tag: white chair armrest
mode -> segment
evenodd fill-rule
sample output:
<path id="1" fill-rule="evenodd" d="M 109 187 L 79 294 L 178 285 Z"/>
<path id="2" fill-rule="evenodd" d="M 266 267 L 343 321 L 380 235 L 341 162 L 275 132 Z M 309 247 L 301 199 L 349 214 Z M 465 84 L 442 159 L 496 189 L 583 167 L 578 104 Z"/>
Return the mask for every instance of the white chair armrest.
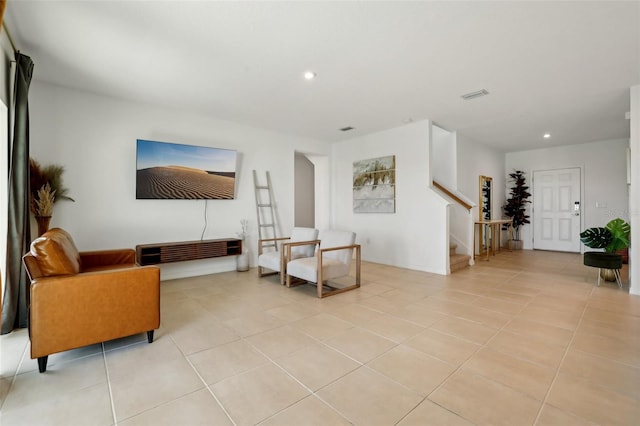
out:
<path id="1" fill-rule="evenodd" d="M 330 251 L 342 250 L 347 249 L 355 249 L 359 250 L 360 249 L 360 245 L 358 244 L 352 244 L 354 245 L 341 246 L 337 247 L 323 248 L 319 250 L 322 253 Z"/>
<path id="2" fill-rule="evenodd" d="M 305 241 L 291 242 L 284 244 L 284 246 L 286 250 L 287 255 L 287 259 L 291 259 L 291 248 L 297 246 L 315 245 L 319 245 L 320 244 L 320 240 L 308 240 L 310 241 Z"/>
<path id="3" fill-rule="evenodd" d="M 279 237 L 277 238 L 273 238 L 259 239 L 258 242 L 258 255 L 262 254 L 263 250 L 263 246 L 265 242 L 266 243 L 272 242 L 276 244 L 279 242 L 283 241 L 288 240 L 291 238 L 289 237 Z"/>

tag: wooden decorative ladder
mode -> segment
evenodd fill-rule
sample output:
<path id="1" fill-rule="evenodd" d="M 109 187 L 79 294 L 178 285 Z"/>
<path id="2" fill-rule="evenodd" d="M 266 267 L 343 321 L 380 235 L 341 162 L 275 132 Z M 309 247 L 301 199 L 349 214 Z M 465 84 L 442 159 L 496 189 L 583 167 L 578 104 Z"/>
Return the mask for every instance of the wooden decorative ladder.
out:
<path id="1" fill-rule="evenodd" d="M 277 238 L 276 233 L 276 229 L 272 187 L 269 171 L 266 172 L 266 185 L 261 185 L 259 184 L 256 170 L 253 170 L 253 178 L 254 182 L 256 206 L 258 230 L 259 239 L 266 239 Z M 272 247 L 277 251 L 278 249 L 277 244 L 274 242 L 270 244 L 264 244 L 262 248 Z"/>

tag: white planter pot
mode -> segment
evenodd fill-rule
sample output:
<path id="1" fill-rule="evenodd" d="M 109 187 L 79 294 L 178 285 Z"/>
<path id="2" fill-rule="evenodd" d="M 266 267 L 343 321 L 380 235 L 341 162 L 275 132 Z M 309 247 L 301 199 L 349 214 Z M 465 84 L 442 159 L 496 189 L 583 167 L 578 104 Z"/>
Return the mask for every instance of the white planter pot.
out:
<path id="1" fill-rule="evenodd" d="M 242 252 L 241 254 L 237 256 L 237 271 L 241 272 L 248 271 L 249 269 L 249 260 L 250 258 L 248 249 L 246 246 L 245 242 L 243 240 L 242 248 L 243 246 Z"/>

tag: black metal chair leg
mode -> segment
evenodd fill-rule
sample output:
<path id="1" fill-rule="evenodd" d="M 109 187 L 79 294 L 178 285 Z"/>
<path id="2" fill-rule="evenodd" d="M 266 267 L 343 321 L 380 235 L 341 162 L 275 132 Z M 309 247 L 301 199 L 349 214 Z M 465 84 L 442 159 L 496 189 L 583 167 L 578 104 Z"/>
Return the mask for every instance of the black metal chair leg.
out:
<path id="1" fill-rule="evenodd" d="M 151 331 L 147 331 L 147 335 L 148 343 L 152 343 L 154 339 L 154 330 L 149 330 Z"/>
<path id="2" fill-rule="evenodd" d="M 43 356 L 45 357 L 41 357 L 37 358 L 37 359 L 39 370 L 40 373 L 44 373 L 46 370 L 48 358 L 48 356 Z"/>

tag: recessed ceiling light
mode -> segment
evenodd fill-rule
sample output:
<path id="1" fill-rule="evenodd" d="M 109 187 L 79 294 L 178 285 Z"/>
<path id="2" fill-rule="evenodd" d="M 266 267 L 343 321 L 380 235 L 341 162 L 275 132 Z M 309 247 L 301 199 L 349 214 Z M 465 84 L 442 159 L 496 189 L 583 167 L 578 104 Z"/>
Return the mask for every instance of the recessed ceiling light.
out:
<path id="1" fill-rule="evenodd" d="M 543 138 L 548 139 L 552 136 L 551 135 L 550 133 L 545 133 L 543 136 Z"/>
<path id="2" fill-rule="evenodd" d="M 306 71 L 304 74 L 304 78 L 307 80 L 312 80 L 316 77 L 316 73 L 315 73 L 311 71 Z"/>

